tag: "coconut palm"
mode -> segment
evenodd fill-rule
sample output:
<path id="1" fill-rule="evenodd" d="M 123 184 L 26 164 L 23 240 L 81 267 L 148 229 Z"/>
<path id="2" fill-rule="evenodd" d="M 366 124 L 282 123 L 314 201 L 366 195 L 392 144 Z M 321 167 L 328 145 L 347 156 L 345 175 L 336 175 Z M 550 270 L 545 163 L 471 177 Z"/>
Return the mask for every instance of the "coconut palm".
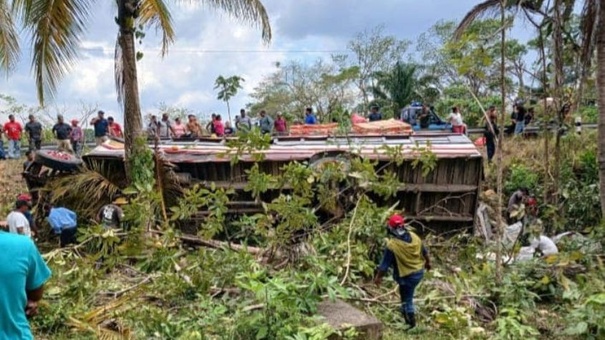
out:
<path id="1" fill-rule="evenodd" d="M 416 82 L 415 73 L 417 68 L 413 65 L 405 64 L 397 62 L 392 69 L 387 72 L 375 72 L 376 85 L 371 88 L 374 97 L 381 100 L 385 100 L 391 103 L 394 112 L 397 112 L 411 102 L 415 94 L 414 89 Z"/>
<path id="2" fill-rule="evenodd" d="M 32 66 L 36 84 L 38 99 L 41 105 L 55 94 L 60 80 L 68 72 L 78 56 L 78 48 L 90 18 L 99 4 L 94 0 L 0 0 L 0 67 L 8 71 L 14 68 L 19 58 L 21 46 L 19 40 L 20 26 L 32 37 Z M 123 106 L 125 121 L 126 158 L 131 155 L 134 139 L 141 133 L 142 123 L 137 76 L 135 37 L 141 29 L 156 28 L 162 35 L 161 56 L 167 55 L 169 45 L 174 41 L 175 35 L 171 14 L 168 9 L 166 0 L 115 0 L 117 15 L 115 19 L 118 26 L 115 53 L 115 79 L 118 101 Z M 201 0 L 197 1 L 173 0 L 174 3 L 196 3 L 222 10 L 236 18 L 260 26 L 263 40 L 268 42 L 272 36 L 268 15 L 260 0 Z"/>

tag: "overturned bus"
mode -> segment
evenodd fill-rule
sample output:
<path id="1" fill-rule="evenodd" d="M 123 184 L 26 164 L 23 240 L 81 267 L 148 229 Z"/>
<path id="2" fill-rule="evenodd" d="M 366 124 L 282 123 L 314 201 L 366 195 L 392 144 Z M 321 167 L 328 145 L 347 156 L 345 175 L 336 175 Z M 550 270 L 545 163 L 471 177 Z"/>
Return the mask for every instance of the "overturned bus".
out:
<path id="1" fill-rule="evenodd" d="M 325 127 L 315 127 L 316 134 L 305 132 L 309 127 L 301 127 L 289 135 L 272 137 L 270 145 L 262 150 L 235 150 L 229 138 L 205 138 L 188 141 L 171 140 L 162 142 L 155 146 L 158 155 L 171 166 L 182 187 L 197 185 L 233 190 L 228 204 L 229 212 L 235 214 L 250 214 L 264 212 L 265 203 L 292 189 L 285 186 L 270 188 L 263 192 L 260 200 L 247 190 L 249 170 L 256 164 L 262 173 L 279 176 L 289 163 L 296 162 L 317 168 L 321 164 L 337 162 L 343 164 L 342 171 L 347 172 L 350 168 L 345 164 L 353 158 L 370 159 L 377 174 L 392 172 L 401 184 L 390 197 L 370 196 L 379 204 L 394 206 L 403 211 L 409 221 L 433 229 L 465 228 L 473 225 L 483 171 L 482 156 L 470 139 L 464 135 L 445 132 L 413 132 L 407 124 L 395 121 L 387 128 L 377 128 L 381 124 L 365 123 L 363 127 L 357 126 L 345 135 Z M 82 166 L 102 162 L 115 171 L 124 173 L 124 144 L 118 140 L 110 140 L 86 154 L 81 161 L 70 155 L 42 149 L 37 155 L 36 161 L 24 174 L 31 191 L 41 187 L 50 179 L 75 173 Z M 429 152 L 435 163 L 431 171 L 423 171 L 422 167 L 414 164 L 418 158 Z M 199 211 L 201 217 L 207 212 Z"/>

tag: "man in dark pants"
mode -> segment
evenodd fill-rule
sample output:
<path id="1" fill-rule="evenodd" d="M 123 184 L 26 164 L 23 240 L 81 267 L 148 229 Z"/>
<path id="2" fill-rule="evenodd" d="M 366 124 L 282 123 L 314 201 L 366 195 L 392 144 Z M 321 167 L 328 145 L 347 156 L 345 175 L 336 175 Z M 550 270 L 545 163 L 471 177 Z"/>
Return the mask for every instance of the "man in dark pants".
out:
<path id="1" fill-rule="evenodd" d="M 41 148 L 42 131 L 42 127 L 41 123 L 37 121 L 33 115 L 29 115 L 29 122 L 25 124 L 25 130 L 28 134 L 29 147 L 29 151 L 36 150 L 40 150 Z"/>
<path id="2" fill-rule="evenodd" d="M 47 204 L 44 207 L 45 214 L 52 229 L 60 238 L 60 246 L 63 247 L 77 242 L 76 233 L 77 235 L 77 215 L 72 211 L 68 209 L 60 207 L 53 207 Z"/>
<path id="3" fill-rule="evenodd" d="M 499 134 L 499 130 L 497 124 L 496 125 L 497 120 L 497 116 L 496 111 L 494 106 L 491 106 L 488 111 L 489 122 L 486 122 L 484 136 L 485 138 L 487 154 L 488 158 L 488 162 L 492 163 L 491 162 L 495 154 L 496 146 L 495 142 L 496 138 Z M 490 124 L 493 129 L 494 130 L 490 129 Z"/>
<path id="4" fill-rule="evenodd" d="M 383 277 L 390 267 L 393 267 L 393 278 L 399 285 L 401 304 L 400 310 L 404 317 L 406 323 L 409 327 L 408 330 L 416 327 L 415 311 L 413 301 L 415 289 L 422 279 L 424 274 L 424 270 L 430 270 L 431 266 L 428 252 L 417 235 L 409 230 L 405 224 L 404 217 L 398 214 L 394 214 L 388 221 L 387 229 L 390 236 L 393 236 L 387 242 L 382 261 L 377 271 L 374 281 L 377 286 L 380 286 Z"/>

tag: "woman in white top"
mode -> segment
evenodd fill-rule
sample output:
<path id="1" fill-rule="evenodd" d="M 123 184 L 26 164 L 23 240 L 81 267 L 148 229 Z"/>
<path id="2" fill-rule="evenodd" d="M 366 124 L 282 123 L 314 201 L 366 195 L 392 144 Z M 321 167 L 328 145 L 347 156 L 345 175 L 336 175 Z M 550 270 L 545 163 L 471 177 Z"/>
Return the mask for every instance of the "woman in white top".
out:
<path id="1" fill-rule="evenodd" d="M 457 107 L 452 107 L 452 111 L 448 117 L 448 123 L 449 121 L 452 125 L 452 132 L 457 133 L 461 133 L 466 134 L 466 124 L 464 124 L 462 116 Z"/>

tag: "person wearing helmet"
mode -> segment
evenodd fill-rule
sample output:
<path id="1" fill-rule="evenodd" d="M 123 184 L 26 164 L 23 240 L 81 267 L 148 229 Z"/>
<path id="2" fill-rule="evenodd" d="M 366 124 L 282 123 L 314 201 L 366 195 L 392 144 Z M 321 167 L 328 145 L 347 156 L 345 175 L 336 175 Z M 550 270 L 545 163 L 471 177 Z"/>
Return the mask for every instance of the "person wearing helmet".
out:
<path id="1" fill-rule="evenodd" d="M 380 286 L 383 277 L 391 266 L 393 269 L 393 278 L 398 283 L 401 302 L 400 310 L 404 317 L 405 322 L 409 326 L 408 330 L 414 328 L 416 325 L 415 313 L 413 299 L 415 289 L 422 279 L 424 274 L 424 270 L 431 270 L 430 258 L 427 250 L 422 243 L 420 237 L 408 229 L 403 216 L 399 214 L 395 214 L 388 219 L 387 229 L 390 237 L 387 241 L 382 261 L 377 271 L 374 281 L 377 286 Z"/>

